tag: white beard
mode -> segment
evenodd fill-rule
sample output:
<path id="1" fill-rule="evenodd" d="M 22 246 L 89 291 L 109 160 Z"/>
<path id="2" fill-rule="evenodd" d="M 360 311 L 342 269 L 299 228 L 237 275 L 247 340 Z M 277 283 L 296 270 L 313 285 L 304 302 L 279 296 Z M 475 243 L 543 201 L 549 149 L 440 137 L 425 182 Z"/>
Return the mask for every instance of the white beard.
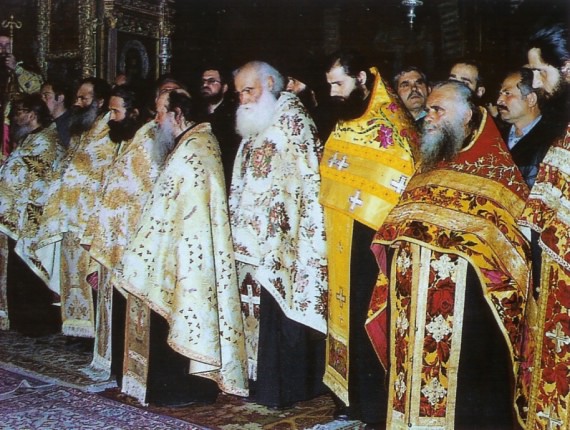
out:
<path id="1" fill-rule="evenodd" d="M 276 109 L 277 101 L 276 97 L 269 91 L 264 89 L 262 94 L 256 102 L 238 106 L 236 114 L 236 130 L 238 134 L 244 138 L 249 138 L 262 132 L 272 125 L 273 117 Z"/>

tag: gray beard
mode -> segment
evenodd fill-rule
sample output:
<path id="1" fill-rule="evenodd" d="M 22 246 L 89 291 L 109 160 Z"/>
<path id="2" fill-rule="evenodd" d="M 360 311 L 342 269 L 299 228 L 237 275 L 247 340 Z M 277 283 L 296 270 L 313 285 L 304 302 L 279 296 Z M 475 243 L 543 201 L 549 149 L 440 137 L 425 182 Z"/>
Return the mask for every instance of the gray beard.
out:
<path id="1" fill-rule="evenodd" d="M 239 106 L 236 113 L 236 131 L 243 138 L 250 138 L 268 129 L 272 124 L 276 108 L 277 100 L 269 91 L 264 89 L 263 93 L 257 102 Z"/>
<path id="2" fill-rule="evenodd" d="M 162 164 L 168 155 L 174 148 L 175 142 L 175 138 L 173 133 L 172 125 L 168 122 L 166 122 L 161 125 L 157 126 L 156 129 L 153 148 L 153 152 L 152 156 L 155 161 L 160 165 Z"/>
<path id="3" fill-rule="evenodd" d="M 441 129 L 427 133 L 424 130 L 430 126 L 424 122 L 423 133 L 421 139 L 420 151 L 422 164 L 422 171 L 428 171 L 433 169 L 440 161 L 450 161 L 459 153 L 463 146 L 466 136 L 464 128 L 460 123 L 456 124 L 448 122 L 442 124 Z"/>
<path id="4" fill-rule="evenodd" d="M 20 126 L 14 125 L 11 129 L 11 136 L 13 141 L 18 144 L 22 141 L 34 130 L 32 126 L 28 125 Z"/>
<path id="5" fill-rule="evenodd" d="M 97 118 L 99 114 L 99 109 L 95 101 L 91 105 L 86 108 L 74 109 L 71 116 L 70 121 L 69 127 L 71 135 L 78 135 L 82 133 L 91 129 Z"/>

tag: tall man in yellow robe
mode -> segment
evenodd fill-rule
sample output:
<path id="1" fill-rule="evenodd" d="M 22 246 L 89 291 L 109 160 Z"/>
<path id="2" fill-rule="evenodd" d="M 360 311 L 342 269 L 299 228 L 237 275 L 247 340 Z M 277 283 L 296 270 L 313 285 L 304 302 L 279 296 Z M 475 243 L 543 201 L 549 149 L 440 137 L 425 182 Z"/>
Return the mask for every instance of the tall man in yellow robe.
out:
<path id="1" fill-rule="evenodd" d="M 488 118 L 484 109 L 476 107 L 471 100 L 473 94 L 465 84 L 453 81 L 435 84 L 427 101 L 427 114 L 422 130 L 420 170 L 410 180 L 399 204 L 390 212 L 374 239 L 381 270 L 372 300 L 367 330 L 379 356 L 389 373 L 388 429 L 514 428 L 514 413 L 512 379 L 517 370 L 525 307 L 530 277 L 529 244 L 515 222 L 522 211 L 528 189 L 492 119 Z M 386 268 L 385 244 L 393 248 L 390 267 Z"/>
<path id="2" fill-rule="evenodd" d="M 150 351 L 143 349 L 128 352 L 132 366 L 148 367 L 148 373 L 138 373 L 136 368 L 127 367 L 127 376 L 137 379 L 141 392 L 136 396 L 140 401 L 173 406 L 199 401 L 214 402 L 219 391 L 242 396 L 247 396 L 247 364 L 234 257 L 228 213 L 225 183 L 219 147 L 208 123 L 195 123 L 196 112 L 188 94 L 182 89 L 159 95 L 155 120 L 159 125 L 156 140 L 174 148 L 167 158 L 141 216 L 138 228 L 124 252 L 120 270 L 112 280 L 116 286 L 135 296 L 152 309 L 150 318 L 140 315 L 148 324 L 139 326 L 133 335 L 144 339 L 150 329 Z"/>
<path id="3" fill-rule="evenodd" d="M 567 27 L 559 24 L 538 30 L 529 40 L 527 54 L 530 68 L 534 71 L 533 87 L 546 97 L 545 110 L 555 107 L 558 115 L 565 119 L 566 126 L 559 138 L 555 140 L 543 160 L 520 221 L 522 225 L 529 226 L 537 237 L 536 245 L 541 251 L 541 259 L 533 259 L 534 273 L 540 273 L 535 289 L 529 298 L 524 345 L 524 355 L 517 381 L 517 411 L 527 430 L 570 429 L 570 297 L 570 182 L 570 111 L 559 104 L 552 105 L 555 100 L 567 104 L 570 87 L 570 34 Z"/>
<path id="4" fill-rule="evenodd" d="M 92 366 L 102 371 L 109 377 L 112 369 L 117 377 L 122 374 L 123 335 L 125 312 L 124 298 L 114 290 L 111 280 L 112 271 L 118 265 L 131 234 L 135 229 L 143 207 L 158 173 L 159 157 L 154 157 L 154 121 L 142 126 L 142 103 L 132 88 L 125 85 L 112 88 L 109 103 L 110 119 L 108 123 L 110 139 L 120 147 L 117 156 L 104 175 L 105 180 L 96 203 L 97 207 L 90 219 L 81 239 L 81 245 L 87 249 L 90 255 L 99 265 L 97 284 L 97 342 L 95 346 Z M 112 368 L 112 360 L 116 366 Z"/>
<path id="5" fill-rule="evenodd" d="M 72 136 L 69 150 L 63 164 L 63 175 L 50 185 L 50 195 L 43 214 L 40 228 L 36 237 L 35 254 L 42 263 L 44 270 L 50 274 L 45 281 L 52 289 L 60 294 L 62 311 L 62 330 L 65 335 L 90 338 L 95 337 L 95 317 L 92 286 L 87 280 L 87 275 L 93 272 L 90 268 L 90 257 L 86 250 L 80 246 L 80 240 L 95 209 L 97 197 L 103 183 L 103 176 L 115 157 L 118 147 L 109 137 L 107 106 L 110 88 L 106 82 L 98 78 L 86 78 L 81 83 L 78 90 L 70 127 Z M 52 249 L 61 246 L 61 254 Z"/>
<path id="6" fill-rule="evenodd" d="M 412 152 L 416 137 L 415 129 L 398 97 L 384 82 L 375 67 L 369 70 L 361 55 L 348 51 L 332 54 L 326 76 L 331 88 L 331 95 L 338 104 L 340 119 L 326 143 L 320 166 L 322 181 L 320 201 L 325 208 L 325 214 L 329 264 L 329 311 L 325 382 L 340 400 L 337 415 L 360 420 L 370 424 L 379 424 L 383 421 L 386 396 L 383 386 L 383 372 L 375 356 L 364 329 L 366 313 L 377 271 L 375 259 L 369 248 L 375 231 L 398 200 L 414 168 Z"/>
<path id="7" fill-rule="evenodd" d="M 13 129 L 20 137 L 19 142 L 0 169 L 0 240 L 4 255 L 8 255 L 8 238 L 20 243 L 16 250 L 23 258 L 27 258 L 30 240 L 37 231 L 39 218 L 48 197 L 47 191 L 50 183 L 59 174 L 57 167 L 64 155 L 64 148 L 60 145 L 55 125 L 51 121 L 49 110 L 38 94 L 26 96 L 15 104 Z M 6 281 L 7 261 L 3 259 L 0 271 L 0 329 L 9 329 L 9 320 L 7 302 Z M 34 300 L 30 297 L 28 304 Z"/>

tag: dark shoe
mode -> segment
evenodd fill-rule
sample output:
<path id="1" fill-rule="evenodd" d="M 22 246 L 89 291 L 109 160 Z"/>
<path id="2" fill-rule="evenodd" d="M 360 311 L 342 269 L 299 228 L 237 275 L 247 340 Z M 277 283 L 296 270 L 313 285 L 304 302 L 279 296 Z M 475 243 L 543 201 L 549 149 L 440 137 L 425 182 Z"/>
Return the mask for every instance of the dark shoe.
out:
<path id="1" fill-rule="evenodd" d="M 154 404 L 159 407 L 177 408 L 181 408 L 196 405 L 202 405 L 207 404 L 206 402 L 190 401 L 158 401 L 154 403 Z"/>
<path id="2" fill-rule="evenodd" d="M 93 352 L 94 346 L 94 339 L 90 338 L 76 337 L 69 336 L 65 338 L 65 349 L 71 351 L 79 353 L 84 353 Z"/>
<path id="3" fill-rule="evenodd" d="M 364 429 L 365 430 L 385 430 L 386 428 L 386 424 L 384 423 L 377 423 L 373 424 L 365 424 Z"/>
<path id="4" fill-rule="evenodd" d="M 293 408 L 293 405 L 291 404 L 287 404 L 285 405 L 273 405 L 265 406 L 270 409 L 272 409 L 270 410 L 281 411 L 288 410 Z"/>
<path id="5" fill-rule="evenodd" d="M 336 407 L 333 413 L 333 417 L 335 420 L 348 421 L 350 420 L 349 413 L 349 409 L 348 407 L 344 405 L 339 405 L 341 406 L 336 406 Z"/>

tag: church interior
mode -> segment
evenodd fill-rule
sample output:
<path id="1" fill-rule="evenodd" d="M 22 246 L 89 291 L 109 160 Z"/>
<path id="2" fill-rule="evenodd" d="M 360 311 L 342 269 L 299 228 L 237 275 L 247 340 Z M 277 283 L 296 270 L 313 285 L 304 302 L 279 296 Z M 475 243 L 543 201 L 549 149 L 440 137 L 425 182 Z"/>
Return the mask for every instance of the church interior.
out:
<path id="1" fill-rule="evenodd" d="M 399 70 L 408 65 L 419 66 L 433 82 L 444 78 L 456 58 L 474 58 L 482 64 L 487 87 L 486 101 L 494 103 L 502 79 L 508 71 L 525 63 L 524 41 L 535 29 L 552 22 L 570 23 L 570 3 L 566 0 L 425 0 L 417 2 L 394 0 L 1 0 L 0 25 L 13 35 L 13 51 L 18 60 L 47 79 L 55 78 L 77 83 L 86 76 L 96 76 L 112 82 L 118 74 L 130 75 L 151 85 L 163 74 L 170 73 L 187 85 L 191 92 L 197 91 L 202 63 L 212 60 L 221 61 L 232 70 L 251 60 L 267 61 L 287 76 L 302 68 L 315 75 L 320 95 L 328 91 L 321 63 L 327 55 L 341 48 L 354 48 L 363 53 L 388 81 Z M 49 304 L 49 292 L 15 255 L 10 253 L 8 264 L 8 308 L 12 300 L 19 304 L 12 315 L 9 329 L 0 332 L 0 429 L 100 428 L 133 429 L 219 429 L 223 430 L 300 429 L 365 429 L 363 423 L 334 420 L 334 402 L 326 396 L 283 410 L 273 410 L 252 404 L 230 395 L 222 395 L 214 405 L 194 405 L 183 408 L 168 408 L 155 405 L 142 405 L 122 394 L 112 381 L 92 381 L 79 370 L 90 361 L 90 348 L 83 342 L 75 342 L 58 334 L 58 310 Z M 416 3 L 413 9 L 405 3 Z"/>

